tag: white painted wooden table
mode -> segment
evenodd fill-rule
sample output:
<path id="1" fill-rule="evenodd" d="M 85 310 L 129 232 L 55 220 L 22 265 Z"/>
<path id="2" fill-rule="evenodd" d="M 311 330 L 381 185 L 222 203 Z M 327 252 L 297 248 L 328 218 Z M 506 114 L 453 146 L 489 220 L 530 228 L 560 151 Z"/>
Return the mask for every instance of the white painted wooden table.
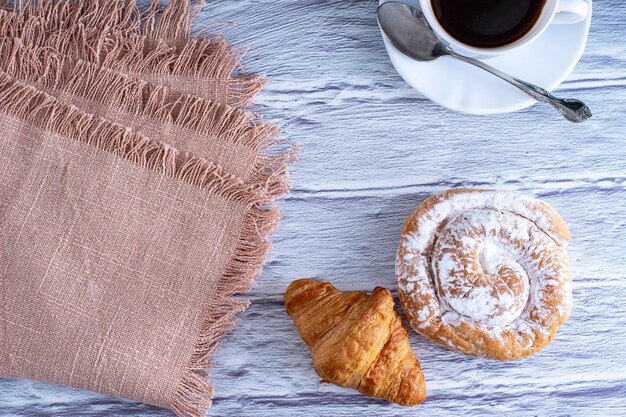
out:
<path id="1" fill-rule="evenodd" d="M 375 20 L 376 0 L 212 0 L 203 12 L 197 30 L 214 21 L 237 23 L 224 29 L 229 38 L 250 48 L 244 62 L 249 70 L 268 72 L 270 84 L 257 100 L 269 118 L 284 127 L 286 137 L 301 144 L 304 152 L 300 163 L 293 170 L 293 193 L 283 204 L 284 218 L 264 272 L 251 295 L 253 305 L 243 316 L 238 330 L 226 339 L 212 373 L 217 393 L 210 416 L 330 416 L 626 416 L 626 3 L 621 0 L 596 0 L 589 43 L 582 61 L 558 93 L 584 99 L 594 111 L 594 119 L 579 126 L 565 122 L 551 109 L 542 104 L 516 114 L 482 117 L 458 114 L 436 106 L 405 85 L 389 63 Z M 394 257 L 400 227 L 406 215 L 427 196 L 453 186 L 496 187 L 517 190 L 543 199 L 555 206 L 570 225 L 573 237 L 569 251 L 574 270 L 574 307 L 571 317 L 548 347 L 529 359 L 508 363 L 476 359 L 446 350 L 411 332 L 410 341 L 427 378 L 428 399 L 423 405 L 408 409 L 364 397 L 354 391 L 319 383 L 311 365 L 310 356 L 282 306 L 282 293 L 292 279 L 304 276 L 328 279 L 344 290 L 369 290 L 378 285 L 394 289 Z M 34 382 L 0 379 L 0 416 L 171 416 L 168 411 L 86 392 Z"/>

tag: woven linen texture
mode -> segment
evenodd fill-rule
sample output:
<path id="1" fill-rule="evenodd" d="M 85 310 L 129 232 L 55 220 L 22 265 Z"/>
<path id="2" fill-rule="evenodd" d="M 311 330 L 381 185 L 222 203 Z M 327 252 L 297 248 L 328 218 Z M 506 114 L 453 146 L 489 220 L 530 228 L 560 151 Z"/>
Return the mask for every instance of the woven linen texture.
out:
<path id="1" fill-rule="evenodd" d="M 230 296 L 247 292 L 260 272 L 270 246 L 269 236 L 279 221 L 279 210 L 271 203 L 288 190 L 287 171 L 296 151 L 278 138 L 279 130 L 243 108 L 263 84 L 262 76 L 238 73 L 238 50 L 216 34 L 204 39 L 189 39 L 190 20 L 202 4 L 190 6 L 187 1 L 175 0 L 162 9 L 155 0 L 143 14 L 133 2 L 43 0 L 38 2 L 23 1 L 0 11 L 0 216 L 0 362 L 1 376 L 34 379 L 100 392 L 172 409 L 179 416 L 204 416 L 214 393 L 209 374 L 212 355 L 220 345 L 222 336 L 234 328 L 237 314 L 249 305 Z"/>

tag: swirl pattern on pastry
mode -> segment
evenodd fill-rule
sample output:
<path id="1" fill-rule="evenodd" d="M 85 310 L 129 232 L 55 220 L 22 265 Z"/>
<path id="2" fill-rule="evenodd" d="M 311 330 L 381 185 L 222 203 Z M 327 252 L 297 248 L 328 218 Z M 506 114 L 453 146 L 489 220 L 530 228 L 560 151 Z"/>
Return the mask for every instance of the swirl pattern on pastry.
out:
<path id="1" fill-rule="evenodd" d="M 533 354 L 547 345 L 567 318 L 571 309 L 572 295 L 570 266 L 565 249 L 570 239 L 569 230 L 557 212 L 548 205 L 535 199 L 507 192 L 470 189 L 454 189 L 429 198 L 410 215 L 404 224 L 396 260 L 396 274 L 400 300 L 412 326 L 419 333 L 451 349 L 478 356 L 487 356 L 502 360 L 518 359 Z"/>

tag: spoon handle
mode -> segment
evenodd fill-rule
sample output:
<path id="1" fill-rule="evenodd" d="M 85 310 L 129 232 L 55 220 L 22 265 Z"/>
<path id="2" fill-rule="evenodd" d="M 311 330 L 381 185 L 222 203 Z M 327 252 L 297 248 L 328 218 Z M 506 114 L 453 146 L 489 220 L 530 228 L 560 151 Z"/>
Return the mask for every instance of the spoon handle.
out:
<path id="1" fill-rule="evenodd" d="M 582 122 L 590 118 L 592 114 L 589 108 L 581 101 L 574 99 L 564 99 L 555 97 L 546 90 L 530 83 L 521 80 L 500 71 L 478 60 L 460 55 L 448 50 L 449 56 L 454 58 L 471 64 L 487 71 L 510 83 L 526 93 L 538 101 L 548 103 L 555 107 L 565 118 L 573 122 Z"/>

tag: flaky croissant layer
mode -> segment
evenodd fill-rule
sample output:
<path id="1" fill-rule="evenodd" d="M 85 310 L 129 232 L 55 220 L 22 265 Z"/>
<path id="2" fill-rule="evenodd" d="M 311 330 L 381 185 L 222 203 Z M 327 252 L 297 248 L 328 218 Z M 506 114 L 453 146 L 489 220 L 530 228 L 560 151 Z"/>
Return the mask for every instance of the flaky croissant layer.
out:
<path id="1" fill-rule="evenodd" d="M 363 292 L 343 292 L 336 289 L 332 284 L 308 279 L 300 279 L 291 283 L 284 296 L 286 310 L 293 319 L 301 337 L 312 353 L 314 368 L 323 381 L 355 389 L 369 396 L 380 398 L 406 406 L 416 405 L 424 401 L 426 395 L 424 377 L 419 363 L 409 346 L 407 329 L 395 309 L 392 294 L 386 289 L 377 287 L 370 296 Z"/>

